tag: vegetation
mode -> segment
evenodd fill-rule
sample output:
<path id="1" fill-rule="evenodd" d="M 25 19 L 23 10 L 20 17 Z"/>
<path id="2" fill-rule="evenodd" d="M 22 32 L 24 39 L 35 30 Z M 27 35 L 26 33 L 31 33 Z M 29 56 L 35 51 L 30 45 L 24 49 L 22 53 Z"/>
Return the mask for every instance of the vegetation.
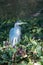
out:
<path id="1" fill-rule="evenodd" d="M 35 65 L 35 64 L 38 65 L 39 64 L 39 65 L 43 65 L 43 20 L 40 20 L 39 18 L 33 18 L 28 20 L 24 20 L 24 19 L 22 19 L 23 22 L 27 22 L 27 25 L 22 25 L 21 27 L 22 27 L 22 39 L 21 39 L 21 42 L 16 45 L 16 48 L 12 48 L 12 46 L 10 45 L 10 43 L 9 43 L 9 31 L 10 31 L 10 29 L 14 26 L 14 24 L 17 19 L 13 18 L 13 19 L 7 19 L 7 20 L 5 19 L 5 20 L 4 19 L 0 19 L 1 22 L 0 23 L 1 24 L 0 29 L 1 31 L 0 31 L 0 65 Z M 8 45 L 5 46 L 3 41 L 6 41 L 6 43 L 8 43 Z M 8 42 L 7 42 L 8 41 Z"/>

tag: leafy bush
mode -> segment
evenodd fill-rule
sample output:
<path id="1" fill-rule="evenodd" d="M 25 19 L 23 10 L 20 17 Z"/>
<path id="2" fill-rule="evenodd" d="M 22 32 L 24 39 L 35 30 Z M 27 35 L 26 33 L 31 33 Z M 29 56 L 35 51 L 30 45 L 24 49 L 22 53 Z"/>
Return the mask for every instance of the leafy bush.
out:
<path id="1" fill-rule="evenodd" d="M 42 65 L 43 65 L 43 21 L 38 20 L 40 19 L 34 18 L 30 20 L 22 20 L 23 22 L 27 22 L 28 24 L 27 25 L 23 25 L 21 26 L 22 28 L 22 38 L 20 43 L 16 45 L 16 48 L 12 48 L 12 46 L 10 45 L 5 46 L 3 45 L 3 41 L 7 41 L 7 39 L 9 44 L 9 36 L 8 38 L 9 34 L 9 30 L 13 27 L 14 23 L 15 20 L 16 22 L 16 19 L 6 20 L 2 20 L 4 21 L 0 20 L 2 21 L 0 24 L 1 24 L 0 29 L 1 30 L 0 35 L 0 42 L 1 40 L 0 45 L 0 65 L 36 65 L 34 64 L 39 65 L 37 64 Z"/>

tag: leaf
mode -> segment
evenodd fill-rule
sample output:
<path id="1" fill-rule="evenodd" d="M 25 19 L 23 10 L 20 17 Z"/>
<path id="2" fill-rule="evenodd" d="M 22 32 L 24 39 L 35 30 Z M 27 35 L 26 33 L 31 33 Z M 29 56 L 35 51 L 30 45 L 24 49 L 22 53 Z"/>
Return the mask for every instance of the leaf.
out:
<path id="1" fill-rule="evenodd" d="M 39 45 L 38 44 L 36 48 L 37 54 L 37 56 L 40 57 L 41 55 L 41 46 Z"/>
<path id="2" fill-rule="evenodd" d="M 41 65 L 41 63 L 40 62 L 36 62 L 36 63 L 33 64 L 35 65 Z"/>
<path id="3" fill-rule="evenodd" d="M 22 62 L 17 65 L 27 65 L 27 63 L 23 61 Z"/>

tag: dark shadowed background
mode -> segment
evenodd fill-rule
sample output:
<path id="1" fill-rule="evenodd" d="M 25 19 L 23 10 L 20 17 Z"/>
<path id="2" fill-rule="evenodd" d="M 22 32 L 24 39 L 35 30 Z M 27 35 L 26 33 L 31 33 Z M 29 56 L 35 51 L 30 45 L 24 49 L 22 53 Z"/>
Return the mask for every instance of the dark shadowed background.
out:
<path id="1" fill-rule="evenodd" d="M 0 17 L 3 18 L 10 18 L 14 17 L 21 18 L 28 18 L 33 14 L 42 8 L 43 8 L 43 0 L 0 0 Z"/>

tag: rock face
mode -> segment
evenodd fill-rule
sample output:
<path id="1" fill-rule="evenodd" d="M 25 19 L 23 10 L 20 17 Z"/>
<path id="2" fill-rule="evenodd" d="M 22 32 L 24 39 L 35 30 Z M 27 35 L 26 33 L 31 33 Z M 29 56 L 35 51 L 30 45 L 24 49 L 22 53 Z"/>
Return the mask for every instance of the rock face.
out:
<path id="1" fill-rule="evenodd" d="M 15 17 L 20 18 L 18 17 L 22 18 L 26 18 L 30 17 L 30 15 L 34 13 L 38 10 L 43 7 L 43 0 L 0 0 L 0 15 L 1 19 L 3 16 L 4 18 L 9 17 L 7 18 Z"/>

